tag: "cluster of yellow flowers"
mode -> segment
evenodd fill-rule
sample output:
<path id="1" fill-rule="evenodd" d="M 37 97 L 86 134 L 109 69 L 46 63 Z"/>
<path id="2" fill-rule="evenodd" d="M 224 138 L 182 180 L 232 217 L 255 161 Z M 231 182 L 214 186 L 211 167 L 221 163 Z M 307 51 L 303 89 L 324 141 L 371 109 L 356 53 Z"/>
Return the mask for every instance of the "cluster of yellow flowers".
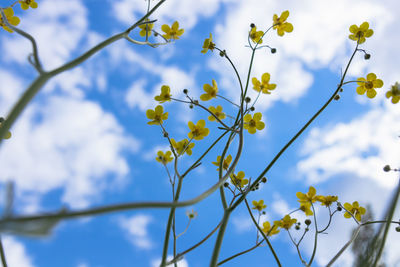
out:
<path id="1" fill-rule="evenodd" d="M 325 196 L 316 194 L 316 189 L 310 185 L 308 193 L 297 192 L 296 195 L 300 204 L 299 210 L 302 210 L 308 216 L 313 215 L 313 209 L 312 205 L 316 202 L 320 202 L 322 206 L 329 207 L 335 202 L 339 203 L 338 204 L 338 211 L 342 209 L 342 207 L 338 201 L 338 197 L 330 195 Z M 297 219 L 293 218 L 288 214 L 280 220 L 274 221 L 273 225 L 268 221 L 264 221 L 262 231 L 268 236 L 274 235 L 279 233 L 281 229 L 289 230 L 293 225 L 297 223 Z M 364 207 L 360 206 L 358 202 L 354 201 L 352 204 L 346 203 L 342 206 L 345 210 L 344 215 L 345 218 L 354 218 L 358 221 L 361 221 L 361 216 L 365 214 L 366 210 Z M 252 201 L 253 209 L 258 210 L 260 213 L 267 207 L 262 199 L 258 201 L 254 200 Z"/>
<path id="2" fill-rule="evenodd" d="M 20 23 L 20 19 L 16 16 L 15 17 L 13 8 L 15 4 L 19 3 L 21 7 L 21 9 L 26 10 L 30 8 L 38 8 L 38 4 L 34 1 L 36 0 L 19 0 L 10 6 L 6 8 L 1 8 L 4 13 L 5 17 L 4 19 L 3 15 L 0 15 L 0 26 L 5 30 L 11 33 L 14 31 L 11 28 L 7 26 L 6 21 L 12 26 L 16 26 Z"/>

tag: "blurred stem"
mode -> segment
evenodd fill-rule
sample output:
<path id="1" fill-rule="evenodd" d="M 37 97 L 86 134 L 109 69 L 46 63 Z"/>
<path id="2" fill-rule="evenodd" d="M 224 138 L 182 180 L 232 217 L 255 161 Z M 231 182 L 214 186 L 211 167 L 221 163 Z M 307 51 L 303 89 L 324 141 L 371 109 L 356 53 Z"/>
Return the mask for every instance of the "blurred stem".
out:
<path id="1" fill-rule="evenodd" d="M 220 228 L 218 234 L 216 242 L 214 247 L 210 264 L 210 267 L 214 267 L 217 266 L 218 260 L 219 255 L 221 247 L 225 232 L 227 224 L 228 223 L 231 212 L 231 211 L 232 210 L 228 209 L 224 211 L 224 213 Z"/>
<path id="2" fill-rule="evenodd" d="M 4 249 L 3 244 L 0 236 L 0 254 L 3 267 L 7 267 L 8 266 L 6 260 Z"/>
<path id="3" fill-rule="evenodd" d="M 387 237 L 391 221 L 393 217 L 396 207 L 398 201 L 400 196 L 400 180 L 399 178 L 399 183 L 396 190 L 392 200 L 390 204 L 390 206 L 386 216 L 386 222 L 384 225 L 384 230 L 382 241 L 380 242 L 380 246 L 376 257 L 373 266 L 376 267 L 382 254 L 383 250 Z M 380 232 L 382 231 L 382 225 Z"/>

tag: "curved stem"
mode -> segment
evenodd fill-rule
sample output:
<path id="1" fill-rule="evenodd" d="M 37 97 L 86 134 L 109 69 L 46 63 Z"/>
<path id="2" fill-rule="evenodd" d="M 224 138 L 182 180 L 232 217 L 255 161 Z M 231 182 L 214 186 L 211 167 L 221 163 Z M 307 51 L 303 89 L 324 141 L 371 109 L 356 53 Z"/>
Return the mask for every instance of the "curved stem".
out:
<path id="1" fill-rule="evenodd" d="M 33 60 L 32 64 L 39 73 L 43 73 L 44 71 L 40 62 L 38 52 L 37 44 L 35 40 L 31 35 L 20 29 L 10 24 L 7 19 L 4 13 L 2 8 L 0 8 L 0 10 L 3 22 L 7 25 L 7 27 L 11 28 L 11 29 L 27 39 L 31 42 L 33 51 L 32 53 L 34 61 Z"/>
<path id="2" fill-rule="evenodd" d="M 265 241 L 263 240 L 261 240 L 261 241 L 257 243 L 252 247 L 248 249 L 241 252 L 235 254 L 223 260 L 217 264 L 218 266 L 223 264 L 239 256 L 249 252 L 253 250 L 259 246 Z"/>

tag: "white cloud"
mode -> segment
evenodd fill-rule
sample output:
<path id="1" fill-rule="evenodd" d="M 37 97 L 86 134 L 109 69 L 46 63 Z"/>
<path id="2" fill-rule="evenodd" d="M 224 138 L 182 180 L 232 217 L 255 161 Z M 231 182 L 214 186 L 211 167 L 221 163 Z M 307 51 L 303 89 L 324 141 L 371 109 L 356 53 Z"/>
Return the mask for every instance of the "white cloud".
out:
<path id="1" fill-rule="evenodd" d="M 252 220 L 251 219 L 247 213 L 246 215 L 238 216 L 236 216 L 232 218 L 232 222 L 235 228 L 235 229 L 238 233 L 242 233 L 250 231 L 253 231 L 255 227 Z"/>
<path id="2" fill-rule="evenodd" d="M 153 243 L 150 238 L 148 232 L 148 225 L 152 222 L 153 218 L 148 215 L 141 214 L 130 217 L 121 217 L 118 222 L 120 227 L 125 231 L 126 231 L 129 239 L 133 245 L 141 249 L 149 249 L 153 247 Z"/>
<path id="3" fill-rule="evenodd" d="M 49 97 L 42 106 L 38 103 L 33 104 L 28 108 L 12 130 L 13 137 L 4 143 L 0 153 L 2 174 L 1 172 L 0 181 L 14 180 L 19 194 L 43 194 L 55 189 L 64 188 L 63 201 L 74 207 L 84 207 L 99 199 L 102 191 L 106 189 L 110 184 L 119 185 L 130 169 L 123 155 L 123 151 L 136 152 L 139 147 L 139 142 L 131 137 L 126 137 L 122 128 L 118 123 L 114 116 L 104 111 L 97 103 L 65 97 Z"/>
<path id="4" fill-rule="evenodd" d="M 354 119 L 347 123 L 342 123 L 325 127 L 321 129 L 316 127 L 312 129 L 306 139 L 302 153 L 304 157 L 297 165 L 299 174 L 306 176 L 309 183 L 313 184 L 321 182 L 336 175 L 346 173 L 351 173 L 359 177 L 374 180 L 382 186 L 391 187 L 397 183 L 397 176 L 394 172 L 388 173 L 384 173 L 382 168 L 387 164 L 397 167 L 400 161 L 400 145 L 399 136 L 400 128 L 398 124 L 398 120 L 400 113 L 399 108 L 385 100 L 382 106 L 375 107 L 362 116 Z"/>
<path id="5" fill-rule="evenodd" d="M 34 267 L 33 261 L 31 257 L 27 252 L 24 246 L 14 238 L 8 236 L 4 236 L 2 239 L 6 256 L 6 258 L 8 266 L 29 267 Z"/>
<path id="6" fill-rule="evenodd" d="M 17 99 L 18 95 L 22 92 L 23 86 L 23 84 L 21 80 L 17 78 L 11 73 L 4 70 L 0 69 L 0 80 L 2 81 L 0 89 L 0 116 L 4 116 L 8 110 L 12 107 L 12 105 Z"/>
<path id="7" fill-rule="evenodd" d="M 291 210 L 288 203 L 283 199 L 282 199 L 280 195 L 276 193 L 276 194 L 273 195 L 274 200 L 272 204 L 271 205 L 272 210 L 277 214 L 283 218 L 286 214 L 288 214 Z"/>
<path id="8" fill-rule="evenodd" d="M 175 20 L 179 22 L 181 27 L 188 30 L 194 27 L 200 17 L 209 17 L 213 15 L 217 12 L 220 2 L 215 0 L 199 0 L 194 3 L 189 1 L 169 0 L 162 4 L 154 14 L 149 18 L 151 19 L 158 18 L 157 24 L 161 25 L 165 23 L 172 24 Z M 139 1 L 135 2 L 127 0 L 121 0 L 112 2 L 112 14 L 119 14 L 115 17 L 121 22 L 127 25 L 131 25 L 134 23 L 144 15 L 147 9 L 147 1 Z M 154 6 L 153 2 L 151 6 Z"/>

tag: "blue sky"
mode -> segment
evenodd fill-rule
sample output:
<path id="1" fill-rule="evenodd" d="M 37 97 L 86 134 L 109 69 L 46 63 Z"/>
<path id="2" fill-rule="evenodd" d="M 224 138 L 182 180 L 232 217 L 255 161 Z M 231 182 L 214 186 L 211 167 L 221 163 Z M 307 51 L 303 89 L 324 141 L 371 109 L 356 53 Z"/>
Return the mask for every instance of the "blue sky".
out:
<path id="1" fill-rule="evenodd" d="M 262 113 L 266 128 L 254 135 L 245 133 L 245 147 L 236 171 L 243 170 L 247 177 L 256 177 L 280 149 L 332 94 L 355 44 L 348 39 L 350 25 L 368 21 L 375 34 L 362 45 L 372 56 L 367 62 L 361 53 L 356 55 L 347 80 L 353 80 L 374 71 L 385 83 L 373 100 L 357 95 L 353 84 L 346 86 L 340 100 L 333 102 L 292 147 L 288 149 L 267 175 L 269 181 L 248 197 L 249 201 L 263 199 L 267 205 L 266 214 L 261 220 L 277 220 L 298 206 L 296 191 L 306 192 L 312 184 L 320 194 L 336 194 L 342 203 L 358 200 L 363 207 L 371 203 L 376 218 L 382 216 L 387 201 L 398 180 L 398 174 L 382 172 L 383 165 L 399 166 L 400 158 L 399 125 L 400 106 L 391 104 L 383 95 L 400 78 L 398 45 L 400 41 L 400 20 L 395 12 L 400 8 L 396 0 L 321 1 L 309 0 L 262 1 L 216 0 L 181 1 L 167 0 L 151 18 L 157 20 L 155 28 L 160 30 L 162 24 L 178 21 L 186 33 L 176 42 L 157 48 L 135 45 L 123 40 L 111 45 L 78 67 L 56 77 L 44 87 L 11 130 L 14 137 L 2 143 L 0 154 L 0 184 L 4 196 L 6 181 L 15 181 L 16 197 L 14 211 L 19 214 L 53 211 L 66 207 L 74 210 L 106 204 L 150 200 L 171 201 L 171 190 L 165 170 L 155 159 L 157 151 L 169 149 L 159 127 L 147 125 L 146 110 L 156 106 L 154 99 L 163 84 L 170 85 L 173 97 L 183 99 L 182 89 L 188 88 L 191 96 L 199 99 L 204 84 L 216 79 L 221 94 L 234 101 L 239 99 L 237 81 L 229 63 L 215 53 L 200 54 L 203 41 L 211 32 L 218 47 L 226 50 L 244 80 L 246 76 L 251 52 L 246 43 L 250 23 L 255 23 L 260 30 L 271 26 L 273 14 L 289 9 L 294 31 L 281 37 L 270 31 L 263 42 L 277 48 L 277 54 L 272 54 L 266 49 L 258 50 L 251 77 L 259 77 L 268 71 L 277 87 L 270 95 L 260 96 L 255 109 Z M 72 266 L 77 267 L 112 266 L 156 266 L 160 258 L 168 210 L 139 210 L 63 222 L 56 227 L 51 235 L 43 238 L 24 237 L 5 233 L 2 237 L 10 266 Z M 127 28 L 145 13 L 147 3 L 143 0 L 89 1 L 69 0 L 41 0 L 36 10 L 22 11 L 18 6 L 14 9 L 21 20 L 19 27 L 36 37 L 44 69 L 49 70 L 77 56 L 104 39 Z M 26 59 L 31 49 L 30 44 L 19 36 L 1 30 L 0 87 L 0 115 L 4 116 L 37 74 Z M 177 210 L 177 232 L 184 231 L 187 222 L 186 211 L 193 209 L 199 214 L 191 223 L 187 233 L 178 239 L 178 251 L 184 250 L 209 233 L 218 223 L 223 213 L 217 191 L 202 203 Z M 232 214 L 221 252 L 221 259 L 254 245 L 257 233 L 243 205 Z M 338 214 L 331 229 L 319 239 L 316 266 L 325 265 L 348 239 L 355 224 Z M 215 183 L 217 176 L 213 162 L 223 147 L 218 145 L 185 182 L 181 199 L 186 200 L 198 195 Z M 163 104 L 170 117 L 165 124 L 170 136 L 179 140 L 187 137 L 187 122 L 206 118 L 208 114 L 181 104 L 172 102 Z M 284 266 L 300 265 L 295 249 L 284 232 L 271 240 Z M 274 260 L 266 247 L 261 247 L 226 264 L 226 266 L 264 266 Z M 179 266 L 207 266 L 215 238 L 211 239 L 182 260 Z M 197 141 L 192 156 L 183 158 L 180 169 L 187 167 L 213 142 L 220 131 L 215 122 L 206 121 L 211 134 L 202 141 Z M 399 237 L 393 231 L 389 238 L 385 257 L 390 266 L 398 264 Z M 312 238 L 306 238 L 301 248 L 304 256 L 309 259 L 312 249 Z M 219 98 L 204 105 L 221 105 L 232 115 L 236 110 Z M 339 266 L 349 266 L 353 259 L 347 252 L 338 262 Z M 322 222 L 327 217 L 324 209 L 318 209 Z M 137 29 L 130 36 L 140 39 Z M 257 92 L 250 90 L 250 97 L 254 99 Z M 0 4 L 5 7 L 13 1 L 4 1 Z M 306 216 L 296 213 L 302 222 Z M 235 153 L 235 142 L 230 153 Z"/>

